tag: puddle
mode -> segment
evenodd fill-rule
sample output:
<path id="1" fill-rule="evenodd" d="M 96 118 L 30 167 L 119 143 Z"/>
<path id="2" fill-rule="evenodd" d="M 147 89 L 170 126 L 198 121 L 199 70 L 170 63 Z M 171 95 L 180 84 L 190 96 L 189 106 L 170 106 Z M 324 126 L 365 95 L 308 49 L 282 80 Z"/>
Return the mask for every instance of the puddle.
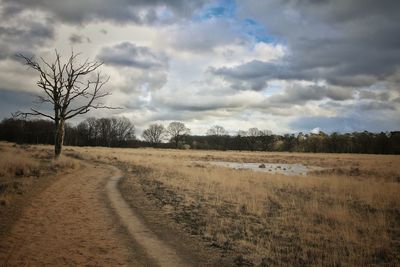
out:
<path id="1" fill-rule="evenodd" d="M 291 164 L 269 163 L 245 163 L 231 162 L 227 162 L 209 161 L 210 164 L 219 166 L 223 167 L 227 167 L 235 169 L 249 169 L 254 171 L 265 172 L 275 174 L 281 174 L 290 176 L 301 175 L 305 176 L 310 171 L 322 170 L 325 168 L 314 166 L 306 166 L 302 164 Z"/>

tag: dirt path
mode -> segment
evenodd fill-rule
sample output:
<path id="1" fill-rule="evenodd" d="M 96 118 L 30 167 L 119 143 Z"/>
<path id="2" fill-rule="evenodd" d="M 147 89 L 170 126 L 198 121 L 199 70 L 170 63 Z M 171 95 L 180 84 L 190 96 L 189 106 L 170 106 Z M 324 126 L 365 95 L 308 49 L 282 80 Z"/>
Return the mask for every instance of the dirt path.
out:
<path id="1" fill-rule="evenodd" d="M 77 172 L 63 176 L 35 198 L 24 210 L 21 217 L 12 228 L 11 233 L 0 242 L 0 266 L 131 266 L 152 265 L 143 254 L 140 249 L 136 249 L 116 219 L 107 203 L 105 190 L 105 186 L 108 180 L 113 174 L 113 170 L 107 167 L 85 164 L 85 167 Z"/>
<path id="2" fill-rule="evenodd" d="M 156 236 L 156 234 L 151 231 L 135 213 L 125 201 L 118 189 L 118 181 L 122 178 L 122 174 L 120 170 L 114 167 L 114 176 L 107 182 L 107 192 L 112 205 L 121 221 L 131 235 L 136 241 L 145 251 L 159 266 L 191 266 L 185 260 L 178 256 L 175 250 Z"/>

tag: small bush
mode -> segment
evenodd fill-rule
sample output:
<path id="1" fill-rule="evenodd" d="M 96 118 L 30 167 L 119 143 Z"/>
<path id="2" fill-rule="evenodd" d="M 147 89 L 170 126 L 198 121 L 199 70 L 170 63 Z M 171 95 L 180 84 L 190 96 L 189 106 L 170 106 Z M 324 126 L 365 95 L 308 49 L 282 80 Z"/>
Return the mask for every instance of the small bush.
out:
<path id="1" fill-rule="evenodd" d="M 69 169 L 76 169 L 79 165 L 79 164 L 76 160 L 68 158 L 62 157 L 59 158 L 52 161 L 52 170 L 57 172 L 57 171 Z"/>

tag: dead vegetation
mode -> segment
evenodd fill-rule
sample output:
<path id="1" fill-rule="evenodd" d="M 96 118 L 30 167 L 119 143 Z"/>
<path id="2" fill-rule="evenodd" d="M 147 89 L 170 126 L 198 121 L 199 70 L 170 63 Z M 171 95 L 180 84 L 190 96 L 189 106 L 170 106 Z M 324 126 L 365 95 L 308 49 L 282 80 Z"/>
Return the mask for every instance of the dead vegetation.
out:
<path id="1" fill-rule="evenodd" d="M 189 151 L 170 151 L 150 149 L 93 149 L 85 151 L 95 158 L 114 164 L 123 163 L 129 175 L 122 187 L 128 187 L 133 179 L 138 179 L 142 188 L 149 198 L 165 212 L 189 234 L 200 236 L 208 246 L 214 247 L 227 255 L 236 255 L 234 261 L 238 265 L 258 265 L 262 266 L 279 265 L 400 265 L 400 186 L 398 179 L 400 172 L 400 159 L 395 156 L 363 155 L 268 153 Z M 253 172 L 249 170 L 234 170 L 197 162 L 216 160 L 243 162 L 288 163 L 298 163 L 328 168 L 306 176 L 290 176 Z"/>

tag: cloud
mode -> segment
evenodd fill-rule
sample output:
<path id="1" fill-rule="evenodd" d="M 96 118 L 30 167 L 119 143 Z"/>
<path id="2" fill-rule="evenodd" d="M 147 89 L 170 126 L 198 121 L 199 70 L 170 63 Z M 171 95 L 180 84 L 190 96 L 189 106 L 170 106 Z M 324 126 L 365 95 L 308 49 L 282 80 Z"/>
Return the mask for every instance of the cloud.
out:
<path id="1" fill-rule="evenodd" d="M 90 0 L 86 1 L 74 0 L 67 1 L 37 0 L 33 1 L 29 0 L 2 0 L 3 10 L 3 15 L 17 14 L 29 10 L 39 10 L 45 12 L 55 20 L 61 21 L 74 24 L 79 24 L 94 21 L 102 21 L 107 20 L 120 23 L 126 23 L 130 22 L 139 24 L 169 22 L 167 21 L 176 20 L 182 18 L 189 18 L 195 10 L 197 10 L 209 1 L 201 0 L 190 1 L 178 0 L 171 0 L 167 1 L 157 0 L 138 0 L 134 1 L 126 0 L 118 0 L 114 1 L 102 0 Z"/>
<path id="2" fill-rule="evenodd" d="M 359 98 L 362 99 L 371 99 L 375 100 L 388 101 L 390 97 L 390 96 L 389 92 L 376 92 L 368 90 L 363 90 L 359 92 Z"/>
<path id="3" fill-rule="evenodd" d="M 161 91 L 154 95 L 154 101 L 156 105 L 166 107 L 177 112 L 188 111 L 210 111 L 223 109 L 233 113 L 255 105 L 261 101 L 260 97 L 257 93 L 248 91 L 246 92 L 232 92 L 226 95 L 222 95 L 211 91 L 203 90 L 201 87 L 195 88 L 192 83 L 191 87 L 191 91 L 189 94 L 185 89 L 166 91 L 168 90 Z M 181 100 L 185 98 L 185 102 Z"/>
<path id="4" fill-rule="evenodd" d="M 0 88 L 0 116 L 3 118 L 7 118 L 11 117 L 11 114 L 20 111 L 29 111 L 30 107 L 40 107 L 35 101 L 35 94 L 30 93 L 26 92 L 17 92 L 12 90 Z M 52 108 L 48 105 L 43 104 L 40 109 L 46 112 L 46 113 L 51 114 Z"/>
<path id="5" fill-rule="evenodd" d="M 167 56 L 162 53 L 157 53 L 153 51 L 146 47 L 136 46 L 135 44 L 127 42 L 122 43 L 118 44 L 111 47 L 103 47 L 98 57 L 99 59 L 105 62 L 105 64 L 142 69 L 166 69 L 168 66 L 168 60 Z"/>
<path id="6" fill-rule="evenodd" d="M 69 40 L 71 43 L 72 44 L 80 44 L 86 42 L 90 43 L 91 42 L 90 38 L 86 37 L 85 36 L 73 33 L 73 34 L 70 35 Z"/>
<path id="7" fill-rule="evenodd" d="M 275 62 L 266 62 L 258 60 L 252 60 L 252 61 L 233 67 L 224 67 L 218 68 L 210 67 L 208 71 L 214 75 L 219 76 L 232 83 L 233 88 L 241 89 L 262 90 L 268 81 L 277 79 L 282 80 L 292 80 L 296 79 L 298 80 L 303 79 L 307 80 L 311 77 L 303 72 L 293 72 L 288 65 Z"/>
<path id="8" fill-rule="evenodd" d="M 133 109 L 142 108 L 146 105 L 150 105 L 151 97 L 152 92 L 160 89 L 166 84 L 169 67 L 169 58 L 162 52 L 158 52 L 152 49 L 129 42 L 123 42 L 110 46 L 106 46 L 101 48 L 99 53 L 96 57 L 105 63 L 103 71 L 112 77 L 109 86 L 125 95 L 121 98 L 112 98 L 128 109 Z M 131 101 L 135 99 L 138 101 Z"/>
<path id="9" fill-rule="evenodd" d="M 256 127 L 282 133 L 304 129 L 336 129 L 342 131 L 357 129 L 391 129 L 398 120 L 400 107 L 400 44 L 397 36 L 400 29 L 398 1 L 346 0 L 331 1 L 297 0 L 239 1 L 129 0 L 108 1 L 104 0 L 70 1 L 30 0 L 0 0 L 0 83 L 9 93 L 0 93 L 7 100 L 0 109 L 14 111 L 17 106 L 30 106 L 32 98 L 25 102 L 23 92 L 37 93 L 37 74 L 11 57 L 16 53 L 41 56 L 50 61 L 54 58 L 54 47 L 66 58 L 70 53 L 72 47 L 86 58 L 104 61 L 101 72 L 112 77 L 106 87 L 113 93 L 104 100 L 109 105 L 123 107 L 123 110 L 98 111 L 87 116 L 126 115 L 141 127 L 154 121 L 167 123 L 172 120 L 182 120 L 197 133 L 204 133 L 210 125 L 219 124 L 234 132 L 240 128 Z"/>
<path id="10" fill-rule="evenodd" d="M 54 39 L 55 35 L 55 32 L 53 27 L 46 24 L 47 23 L 36 21 L 31 21 L 28 23 L 26 23 L 26 19 L 22 18 L 20 19 L 14 19 L 13 23 L 9 24 L 5 23 L 0 27 L 0 59 L 13 58 L 16 54 L 20 53 L 27 54 L 33 54 L 34 49 L 38 49 L 45 44 L 50 40 Z"/>
<path id="11" fill-rule="evenodd" d="M 399 106 L 392 102 L 384 101 L 364 101 L 359 104 L 360 109 L 364 111 L 379 110 L 377 111 L 390 110 L 396 110 Z"/>
<path id="12" fill-rule="evenodd" d="M 331 84 L 347 86 L 363 86 L 370 85 L 394 73 L 399 66 L 400 58 L 400 44 L 396 33 L 400 31 L 400 21 L 398 15 L 400 11 L 400 2 L 393 0 L 378 2 L 372 0 L 338 1 L 282 1 L 278 0 L 264 1 L 251 0 L 240 3 L 243 16 L 251 17 L 263 23 L 267 28 L 269 33 L 287 44 L 290 54 L 285 60 L 288 67 L 283 70 L 284 76 L 300 75 L 308 79 L 325 79 Z M 262 71 L 276 77 L 281 73 L 275 68 L 266 64 L 258 64 Z"/>
<path id="13" fill-rule="evenodd" d="M 309 85 L 307 86 L 292 84 L 290 86 L 286 87 L 283 93 L 274 95 L 268 98 L 268 102 L 273 103 L 278 105 L 283 104 L 297 104 L 303 105 L 310 101 L 317 101 L 325 99 L 329 99 L 341 101 L 348 100 L 353 98 L 353 94 L 350 89 L 334 88 L 327 86 Z"/>
<path id="14" fill-rule="evenodd" d="M 13 113 L 14 113 L 21 109 L 24 109 L 29 106 L 32 105 L 32 95 L 28 93 L 22 92 L 16 92 L 12 90 L 0 89 L 0 116 L 4 118 L 5 117 L 10 117 L 12 112 Z"/>
<path id="15" fill-rule="evenodd" d="M 215 48 L 222 46 L 236 44 L 242 44 L 248 41 L 244 33 L 236 30 L 234 22 L 226 19 L 211 19 L 209 20 L 191 22 L 187 24 L 173 26 L 165 33 L 165 37 L 168 43 L 173 47 L 178 50 L 192 51 L 198 53 L 212 53 Z"/>

